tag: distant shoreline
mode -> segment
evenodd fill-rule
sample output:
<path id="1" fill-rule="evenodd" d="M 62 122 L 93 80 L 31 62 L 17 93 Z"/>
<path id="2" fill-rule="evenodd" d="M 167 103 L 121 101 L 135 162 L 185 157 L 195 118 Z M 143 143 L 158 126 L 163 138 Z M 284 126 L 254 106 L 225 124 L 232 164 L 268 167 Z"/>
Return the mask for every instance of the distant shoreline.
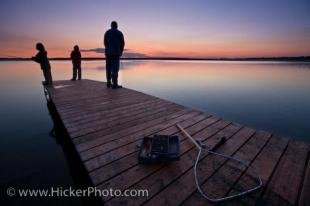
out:
<path id="1" fill-rule="evenodd" d="M 310 56 L 300 56 L 298 57 L 265 57 L 245 58 L 197 58 L 177 57 L 152 57 L 132 58 L 120 58 L 123 60 L 166 60 L 187 61 L 287 61 L 306 62 L 310 62 Z M 0 58 L 0 61 L 29 61 L 32 59 L 28 58 Z M 105 58 L 93 57 L 89 57 L 87 58 L 82 58 L 82 60 L 86 61 L 105 60 Z M 64 58 L 60 57 L 58 58 L 48 58 L 52 61 L 55 60 L 59 61 L 63 61 L 72 60 L 69 58 Z"/>

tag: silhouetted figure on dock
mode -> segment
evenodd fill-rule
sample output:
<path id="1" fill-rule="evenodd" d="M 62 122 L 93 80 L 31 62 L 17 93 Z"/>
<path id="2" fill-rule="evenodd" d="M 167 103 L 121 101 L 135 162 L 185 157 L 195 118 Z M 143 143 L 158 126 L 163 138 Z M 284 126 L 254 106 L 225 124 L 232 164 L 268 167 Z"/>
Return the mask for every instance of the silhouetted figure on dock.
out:
<path id="1" fill-rule="evenodd" d="M 75 81 L 77 77 L 77 72 L 78 74 L 78 80 L 81 80 L 82 75 L 81 72 L 81 55 L 78 45 L 75 45 L 73 51 L 71 53 L 70 57 L 72 61 L 73 67 L 73 76 L 71 80 L 74 81 Z"/>
<path id="2" fill-rule="evenodd" d="M 39 52 L 36 55 L 31 58 L 34 61 L 40 64 L 45 80 L 43 83 L 45 85 L 52 85 L 52 79 L 51 68 L 48 57 L 47 58 L 47 53 L 45 49 L 43 44 L 42 43 L 38 43 L 36 44 L 36 48 Z"/>
<path id="3" fill-rule="evenodd" d="M 111 23 L 111 29 L 110 29 L 105 33 L 104 38 L 105 54 L 106 58 L 106 69 L 107 87 L 111 87 L 116 89 L 118 88 L 122 88 L 122 86 L 118 85 L 118 75 L 120 63 L 120 58 L 122 55 L 125 46 L 124 37 L 121 31 L 120 31 L 116 28 L 118 27 L 117 22 L 113 21 Z"/>

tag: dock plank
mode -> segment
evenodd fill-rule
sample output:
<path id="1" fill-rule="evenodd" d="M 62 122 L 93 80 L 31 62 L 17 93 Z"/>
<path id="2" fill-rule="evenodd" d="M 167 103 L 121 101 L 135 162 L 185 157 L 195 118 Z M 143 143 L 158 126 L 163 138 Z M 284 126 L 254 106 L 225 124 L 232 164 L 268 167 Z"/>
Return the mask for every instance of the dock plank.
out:
<path id="1" fill-rule="evenodd" d="M 263 150 L 254 161 L 251 165 L 257 169 L 261 178 L 263 182 L 263 186 L 266 187 L 266 185 L 270 180 L 270 178 L 278 163 L 280 159 L 286 150 L 289 141 L 287 138 L 277 137 L 273 136 L 266 146 L 265 146 Z M 232 195 L 253 187 L 256 182 L 253 182 L 253 176 L 248 175 L 248 173 L 244 173 L 238 181 L 234 184 L 233 188 L 231 188 L 227 194 Z M 262 194 L 262 189 L 261 189 L 242 198 L 232 200 L 226 203 L 221 203 L 220 205 L 234 206 L 245 205 L 243 206 L 251 205 L 255 205 L 257 198 Z"/>
<path id="2" fill-rule="evenodd" d="M 106 165 L 106 166 L 92 172 L 89 174 L 92 176 L 93 182 L 96 185 L 103 182 L 108 179 L 109 179 L 114 175 L 117 173 L 118 174 L 119 174 L 124 171 L 138 165 L 138 161 L 137 158 L 138 152 L 136 151 L 133 153 L 132 154 L 120 159 L 121 160 L 111 163 L 113 164 Z M 183 122 L 183 124 L 188 124 L 188 119 L 187 122 Z M 202 120 L 198 120 L 197 122 L 198 122 Z M 114 169 L 109 169 L 109 168 L 113 168 Z"/>
<path id="3" fill-rule="evenodd" d="M 110 201 L 106 202 L 107 205 L 122 205 L 120 204 L 132 205 L 141 204 L 154 196 L 158 193 L 164 188 L 170 184 L 187 171 L 192 168 L 194 161 L 197 155 L 196 149 L 192 143 L 185 139 L 183 145 L 183 152 L 180 158 L 180 161 L 175 162 L 169 165 L 166 165 L 152 175 L 133 185 L 129 188 L 147 188 L 149 193 L 149 197 L 129 198 L 115 198 Z M 192 137 L 203 137 L 201 140 L 207 145 L 211 147 L 224 135 L 228 138 L 232 136 L 241 129 L 241 126 L 229 123 L 224 121 L 221 121 L 217 123 L 206 128 L 202 131 L 197 133 Z M 139 165 L 136 167 L 143 167 L 143 165 Z"/>
<path id="4" fill-rule="evenodd" d="M 119 124 L 132 120 L 137 119 L 140 117 L 144 117 L 150 115 L 152 115 L 159 112 L 165 111 L 171 108 L 175 108 L 179 106 L 176 105 L 171 103 L 166 103 L 160 102 L 158 103 L 149 105 L 147 104 L 137 109 L 130 111 L 123 110 L 118 112 L 117 115 L 105 115 L 98 119 L 94 120 L 90 118 L 86 118 L 86 122 L 79 122 L 75 124 L 65 124 L 70 131 L 69 130 L 70 133 L 81 132 L 93 131 L 94 130 L 89 128 L 95 128 L 95 131 L 101 129 L 110 124 L 110 125 L 114 125 L 114 123 Z"/>
<path id="5" fill-rule="evenodd" d="M 302 187 L 302 188 L 299 201 L 298 204 L 300 206 L 309 206 L 310 204 L 310 195 L 309 197 L 310 191 L 310 169 L 309 152 L 308 154 L 307 163 L 305 171 L 304 180 Z"/>
<path id="6" fill-rule="evenodd" d="M 272 178 L 270 182 L 267 186 L 267 188 L 262 197 L 258 200 L 259 204 L 272 205 L 270 204 L 285 205 L 292 205 L 296 204 L 298 199 L 298 190 L 303 179 L 302 175 L 305 168 L 305 164 L 309 150 L 309 145 L 293 140 L 289 144 L 287 149 L 284 155 L 280 161 Z"/>
<path id="7" fill-rule="evenodd" d="M 196 189 L 195 181 L 193 174 L 193 170 L 188 170 L 188 171 L 167 187 L 162 190 L 153 198 L 145 203 L 147 205 L 179 205 L 191 195 Z M 251 138 L 255 131 L 249 128 L 243 128 L 236 134 L 226 142 L 223 146 L 219 148 L 219 152 L 223 152 L 223 149 L 227 155 L 232 155 L 237 151 Z M 212 175 L 216 169 L 220 167 L 221 165 L 225 163 L 224 160 L 213 161 L 214 156 L 212 155 L 200 160 L 201 167 L 200 167 L 199 171 L 205 175 L 205 179 Z M 172 194 L 175 198 L 170 198 Z M 177 188 L 183 188 L 181 190 Z"/>
<path id="8" fill-rule="evenodd" d="M 192 117 L 189 119 L 189 115 L 184 115 L 166 122 L 154 126 L 149 130 L 144 130 L 140 133 L 136 133 L 132 135 L 127 136 L 126 138 L 122 138 L 116 139 L 107 143 L 91 149 L 80 153 L 82 160 L 86 160 L 103 153 L 107 151 L 113 150 L 115 148 L 120 147 L 127 144 L 139 141 L 144 137 L 152 134 L 159 133 L 163 130 L 172 126 L 173 126 L 183 120 L 189 121 L 187 120 L 193 120 L 193 122 L 200 121 L 206 118 L 208 118 L 208 116 L 203 115 L 199 115 Z M 152 130 L 152 133 L 147 132 Z"/>
<path id="9" fill-rule="evenodd" d="M 151 111 L 144 113 L 140 113 L 136 115 L 133 115 L 130 117 L 122 119 L 118 119 L 114 121 L 110 121 L 106 122 L 107 121 L 102 120 L 102 124 L 96 124 L 96 127 L 92 126 L 83 130 L 76 130 L 73 132 L 71 132 L 72 138 L 75 138 L 81 136 L 99 131 L 111 132 L 116 131 L 137 125 L 143 123 L 143 122 L 151 120 L 164 115 L 168 113 L 173 112 L 179 111 L 183 108 L 177 105 L 170 104 L 164 108 L 156 108 L 156 110 Z"/>
<path id="10" fill-rule="evenodd" d="M 160 169 L 163 165 L 144 166 L 138 164 L 138 161 L 136 161 L 136 166 L 131 168 L 124 173 L 119 175 L 115 178 L 111 179 L 103 184 L 99 185 L 98 187 L 102 188 L 106 188 L 107 186 L 111 186 L 116 188 L 125 189 L 130 186 L 134 184 L 140 180 L 143 179 L 148 176 L 155 171 Z M 199 122 L 189 127 L 187 127 L 188 132 L 193 135 L 194 135 L 200 131 L 204 128 L 215 125 L 218 120 L 213 118 L 209 118 L 207 119 Z M 185 140 L 186 139 L 181 139 L 180 150 L 180 155 L 181 155 L 187 151 L 193 145 L 191 144 L 185 144 L 189 142 L 183 140 Z M 180 135 L 178 130 L 174 125 L 174 129 L 175 128 L 177 133 L 173 134 L 176 135 Z M 111 198 L 112 197 L 108 197 L 103 200 L 107 200 Z M 179 123 L 184 127 L 186 127 L 183 123 Z M 229 124 L 227 122 L 223 124 L 225 125 Z"/>
<path id="11" fill-rule="evenodd" d="M 136 142 L 133 142 L 122 147 L 109 152 L 87 161 L 85 161 L 85 165 L 88 170 L 91 171 L 100 166 L 107 164 L 111 161 L 118 159 L 121 157 L 138 151 L 137 144 Z M 171 135 L 175 134 L 179 132 L 177 128 L 175 127 L 170 127 L 160 132 L 160 134 Z M 197 122 L 195 122 L 187 120 L 183 122 L 182 121 L 184 127 L 186 128 L 190 126 L 195 124 Z M 218 118 L 214 118 L 212 117 L 208 119 L 208 122 L 214 122 L 219 120 Z"/>
<path id="12" fill-rule="evenodd" d="M 258 170 L 263 182 L 263 188 L 242 198 L 235 199 L 216 205 L 309 205 L 309 144 L 293 140 L 243 126 L 210 114 L 192 109 L 137 91 L 125 88 L 115 90 L 107 88 L 105 83 L 92 80 L 71 81 L 61 80 L 54 82 L 53 87 L 45 87 L 49 98 L 55 108 L 88 176 L 94 186 L 100 189 L 118 189 L 122 191 L 129 189 L 148 189 L 148 196 L 138 197 L 101 197 L 102 204 L 111 205 L 215 205 L 203 198 L 197 190 L 194 179 L 193 168 L 197 154 L 197 149 L 179 130 L 176 126 L 177 123 L 182 125 L 194 138 L 199 139 L 212 148 L 224 135 L 227 141 L 215 150 L 218 152 L 228 154 L 247 161 Z M 228 160 L 205 153 L 201 157 L 198 168 L 199 178 L 205 191 L 214 197 L 219 197 L 235 194 L 256 184 L 254 177 L 247 168 Z M 137 157 L 142 138 L 155 134 L 178 135 L 180 140 L 180 160 L 168 164 L 146 165 L 139 164 Z"/>
<path id="13" fill-rule="evenodd" d="M 106 134 L 101 131 L 99 131 L 73 139 L 73 141 L 76 146 L 77 150 L 81 152 L 117 139 L 119 139 L 128 135 L 138 135 L 142 133 L 144 135 L 148 135 L 157 130 L 157 127 L 161 128 L 165 127 L 165 122 L 170 120 L 187 114 L 192 115 L 202 114 L 199 112 L 194 111 L 187 109 L 180 109 L 182 110 L 170 113 L 166 113 L 166 115 L 165 116 L 161 116 L 137 125 L 121 130 L 122 131 L 111 132 L 108 134 Z M 203 115 L 206 116 L 208 115 Z"/>
<path id="14" fill-rule="evenodd" d="M 226 194 L 234 184 L 235 181 L 245 172 L 247 168 L 245 166 L 238 164 L 233 160 L 229 160 L 210 177 L 204 182 L 201 182 L 201 187 L 206 194 L 212 198 L 223 198 Z M 253 136 L 238 152 L 232 156 L 238 159 L 241 159 L 250 163 L 254 161 L 256 157 L 261 151 L 270 138 L 271 134 L 263 132 L 256 132 Z M 197 189 L 183 204 L 186 205 L 201 205 L 205 204 L 204 199 Z M 258 183 L 251 185 L 256 186 Z"/>

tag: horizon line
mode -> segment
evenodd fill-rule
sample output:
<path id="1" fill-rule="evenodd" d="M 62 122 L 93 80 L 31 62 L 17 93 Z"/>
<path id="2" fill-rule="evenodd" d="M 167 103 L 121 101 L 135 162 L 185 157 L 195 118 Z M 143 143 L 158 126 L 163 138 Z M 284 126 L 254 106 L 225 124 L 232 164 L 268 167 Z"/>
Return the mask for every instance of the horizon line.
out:
<path id="1" fill-rule="evenodd" d="M 157 57 L 121 57 L 121 60 L 198 60 L 196 61 L 203 60 L 219 60 L 217 61 L 225 60 L 229 61 L 244 60 L 276 60 L 289 61 L 287 60 L 296 61 L 310 61 L 310 56 L 285 56 L 265 57 L 214 57 L 168 57 L 159 56 Z M 31 58 L 17 57 L 0 57 L 0 61 L 6 60 L 9 61 L 20 61 L 18 60 L 24 61 L 31 60 Z M 105 60 L 105 57 L 83 57 L 82 60 Z M 51 60 L 71 60 L 70 58 L 66 57 L 52 57 L 48 59 Z"/>

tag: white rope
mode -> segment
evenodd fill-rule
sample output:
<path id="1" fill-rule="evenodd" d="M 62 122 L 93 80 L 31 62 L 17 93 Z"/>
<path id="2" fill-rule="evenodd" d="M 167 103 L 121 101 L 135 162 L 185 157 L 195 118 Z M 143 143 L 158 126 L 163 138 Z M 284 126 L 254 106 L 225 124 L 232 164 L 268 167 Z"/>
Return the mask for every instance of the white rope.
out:
<path id="1" fill-rule="evenodd" d="M 205 145 L 200 141 L 198 144 L 178 123 L 177 126 L 195 145 L 199 151 L 195 162 L 194 169 L 194 173 L 196 186 L 198 190 L 204 198 L 212 202 L 220 202 L 243 196 L 258 189 L 262 187 L 263 183 L 259 175 L 257 170 L 255 168 L 245 161 L 231 156 L 215 152 L 209 149 L 205 148 Z M 234 195 L 227 196 L 220 198 L 212 198 L 210 197 L 205 193 L 204 192 L 200 186 L 197 175 L 197 166 L 203 149 L 207 151 L 207 153 L 208 153 L 223 157 L 227 159 L 235 160 L 248 168 L 252 169 L 256 176 L 259 183 L 257 186 Z"/>

